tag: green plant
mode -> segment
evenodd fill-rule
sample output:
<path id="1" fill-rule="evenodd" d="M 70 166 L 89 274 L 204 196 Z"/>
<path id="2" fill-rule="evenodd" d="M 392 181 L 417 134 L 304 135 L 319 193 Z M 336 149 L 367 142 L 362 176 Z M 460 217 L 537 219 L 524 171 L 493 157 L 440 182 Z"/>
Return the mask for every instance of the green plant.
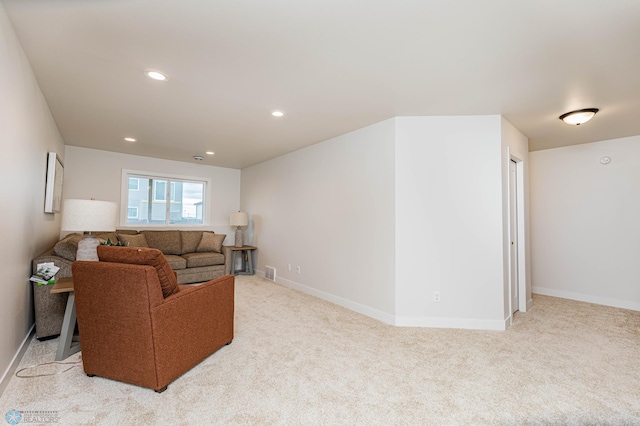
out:
<path id="1" fill-rule="evenodd" d="M 125 244 L 123 242 L 118 240 L 118 241 L 114 243 L 108 238 L 107 239 L 107 240 L 103 242 L 99 243 L 102 245 L 113 246 L 125 246 Z"/>

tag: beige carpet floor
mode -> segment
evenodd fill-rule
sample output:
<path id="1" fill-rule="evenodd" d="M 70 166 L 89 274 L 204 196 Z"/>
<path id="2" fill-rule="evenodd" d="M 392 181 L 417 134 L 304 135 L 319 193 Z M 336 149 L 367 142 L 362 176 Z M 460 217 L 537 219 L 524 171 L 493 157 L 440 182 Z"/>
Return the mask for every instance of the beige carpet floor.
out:
<path id="1" fill-rule="evenodd" d="M 96 377 L 88 378 L 79 366 L 56 376 L 25 379 L 13 377 L 0 400 L 0 410 L 47 411 L 57 413 L 59 424 L 151 425 L 270 424 L 305 425 L 517 425 L 529 424 L 568 425 L 640 425 L 640 312 L 637 312 L 536 295 L 531 312 L 517 314 L 513 326 L 505 332 L 407 328 L 392 327 L 346 309 L 256 277 L 239 277 L 236 282 L 236 328 L 234 341 L 173 382 L 164 393 Z M 20 367 L 53 360 L 58 339 L 45 342 L 31 341 Z M 52 371 L 50 366 L 36 369 L 38 373 Z M 68 360 L 80 359 L 78 353 Z"/>

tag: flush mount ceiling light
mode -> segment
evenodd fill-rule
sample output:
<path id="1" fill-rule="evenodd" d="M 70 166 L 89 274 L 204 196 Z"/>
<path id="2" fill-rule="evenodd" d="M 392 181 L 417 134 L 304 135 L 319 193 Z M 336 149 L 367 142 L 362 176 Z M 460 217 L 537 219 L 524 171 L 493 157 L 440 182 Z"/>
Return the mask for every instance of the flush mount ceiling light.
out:
<path id="1" fill-rule="evenodd" d="M 591 119 L 600 109 L 594 108 L 588 108 L 565 113 L 558 118 L 567 124 L 572 125 L 579 125 L 585 123 Z"/>
<path id="2" fill-rule="evenodd" d="M 155 80 L 160 81 L 167 81 L 168 79 L 167 75 L 159 71 L 155 70 L 148 69 L 144 71 L 145 75 Z"/>
<path id="3" fill-rule="evenodd" d="M 272 110 L 271 115 L 275 117 L 280 117 L 284 116 L 284 112 L 276 110 L 277 111 L 273 111 Z"/>
<path id="4" fill-rule="evenodd" d="M 128 142 L 136 142 L 137 140 L 135 138 L 129 137 L 125 137 L 124 140 Z"/>
<path id="5" fill-rule="evenodd" d="M 209 155 L 213 155 L 216 154 L 212 151 L 206 151 L 206 154 Z"/>
<path id="6" fill-rule="evenodd" d="M 200 156 L 193 156 L 194 160 L 199 161 L 203 161 L 204 159 L 204 157 Z"/>

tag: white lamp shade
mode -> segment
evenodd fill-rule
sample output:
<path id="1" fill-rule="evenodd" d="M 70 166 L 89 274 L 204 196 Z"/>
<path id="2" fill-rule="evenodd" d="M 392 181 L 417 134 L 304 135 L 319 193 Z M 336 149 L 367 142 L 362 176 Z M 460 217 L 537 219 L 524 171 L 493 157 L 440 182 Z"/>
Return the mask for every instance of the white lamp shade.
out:
<path id="1" fill-rule="evenodd" d="M 249 222 L 248 221 L 249 218 L 248 213 L 244 212 L 235 212 L 230 214 L 230 225 L 233 226 L 247 226 Z"/>
<path id="2" fill-rule="evenodd" d="M 62 231 L 85 232 L 115 232 L 117 216 L 117 203 L 104 201 L 76 199 L 68 199 L 64 201 L 62 213 L 62 222 L 61 227 Z"/>

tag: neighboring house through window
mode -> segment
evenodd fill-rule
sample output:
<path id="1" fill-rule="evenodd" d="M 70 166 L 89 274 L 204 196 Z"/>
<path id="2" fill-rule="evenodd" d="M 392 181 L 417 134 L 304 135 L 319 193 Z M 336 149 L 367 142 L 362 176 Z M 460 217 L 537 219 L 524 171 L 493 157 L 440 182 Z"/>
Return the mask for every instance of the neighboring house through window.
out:
<path id="1" fill-rule="evenodd" d="M 207 200 L 206 195 L 211 179 L 168 175 L 161 173 L 153 173 L 129 170 L 123 170 L 122 198 L 122 206 L 126 206 L 126 222 L 121 225 L 165 225 L 182 224 L 205 225 Z"/>
<path id="2" fill-rule="evenodd" d="M 136 178 L 129 178 L 128 181 L 128 188 L 129 190 L 138 191 L 139 189 L 139 180 Z"/>
<path id="3" fill-rule="evenodd" d="M 138 219 L 138 207 L 128 207 L 127 210 L 127 218 L 130 219 Z"/>

